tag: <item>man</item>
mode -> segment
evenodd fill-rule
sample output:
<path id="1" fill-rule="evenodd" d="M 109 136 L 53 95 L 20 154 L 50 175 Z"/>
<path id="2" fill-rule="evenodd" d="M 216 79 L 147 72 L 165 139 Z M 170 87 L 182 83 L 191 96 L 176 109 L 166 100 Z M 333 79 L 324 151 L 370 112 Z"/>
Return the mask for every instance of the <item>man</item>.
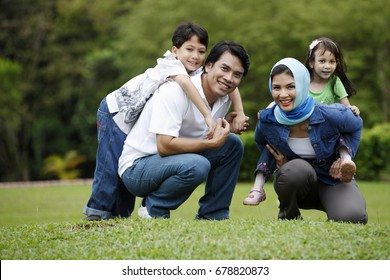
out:
<path id="1" fill-rule="evenodd" d="M 217 124 L 211 139 L 204 138 L 208 130 L 203 117 L 178 84 L 172 81 L 162 85 L 147 103 L 141 114 L 139 119 L 127 137 L 124 146 L 119 162 L 118 172 L 128 190 L 134 195 L 144 198 L 140 206 L 139 217 L 155 217 L 170 218 L 170 210 L 176 209 L 185 202 L 198 185 L 206 181 L 206 188 L 204 196 L 199 200 L 199 208 L 196 219 L 205 219 L 220 220 L 229 218 L 229 208 L 237 180 L 243 152 L 243 145 L 238 136 L 230 133 L 230 126 L 236 114 L 234 112 L 227 115 L 231 103 L 228 94 L 234 91 L 248 71 L 249 65 L 249 57 L 244 48 L 236 43 L 223 41 L 215 45 L 206 60 L 203 72 L 190 78 L 209 107 L 212 115 Z M 243 129 L 247 130 L 248 122 Z"/>

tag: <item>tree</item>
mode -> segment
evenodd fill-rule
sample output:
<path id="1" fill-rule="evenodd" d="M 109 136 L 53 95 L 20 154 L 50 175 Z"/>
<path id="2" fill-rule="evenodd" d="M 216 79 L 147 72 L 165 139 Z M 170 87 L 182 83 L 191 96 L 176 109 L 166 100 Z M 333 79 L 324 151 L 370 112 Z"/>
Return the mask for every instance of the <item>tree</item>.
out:
<path id="1" fill-rule="evenodd" d="M 315 37 L 324 36 L 332 38 L 341 45 L 348 67 L 348 75 L 358 88 L 358 94 L 351 99 L 352 103 L 359 106 L 366 128 L 372 127 L 375 123 L 388 121 L 390 113 L 389 74 L 389 50 L 390 34 L 387 27 L 390 10 L 387 0 L 359 1 L 354 0 L 315 2 L 307 0 L 285 1 L 248 0 L 244 3 L 231 0 L 218 1 L 200 0 L 170 1 L 140 0 L 95 0 L 91 1 L 77 0 L 2 0 L 0 4 L 0 90 L 0 118 L 6 125 L 0 128 L 0 180 L 25 180 L 42 178 L 41 170 L 44 165 L 44 159 L 54 154 L 65 154 L 72 149 L 87 157 L 80 176 L 91 177 L 93 173 L 96 149 L 96 111 L 102 98 L 122 85 L 131 78 L 156 64 L 156 58 L 162 56 L 165 50 L 171 48 L 171 38 L 173 30 L 181 21 L 189 20 L 205 26 L 210 36 L 210 47 L 220 40 L 231 40 L 243 44 L 250 54 L 251 64 L 248 75 L 242 82 L 240 88 L 246 113 L 251 117 L 251 129 L 255 127 L 257 111 L 267 106 L 271 100 L 268 85 L 269 72 L 273 64 L 282 57 L 291 56 L 303 61 L 309 44 Z"/>

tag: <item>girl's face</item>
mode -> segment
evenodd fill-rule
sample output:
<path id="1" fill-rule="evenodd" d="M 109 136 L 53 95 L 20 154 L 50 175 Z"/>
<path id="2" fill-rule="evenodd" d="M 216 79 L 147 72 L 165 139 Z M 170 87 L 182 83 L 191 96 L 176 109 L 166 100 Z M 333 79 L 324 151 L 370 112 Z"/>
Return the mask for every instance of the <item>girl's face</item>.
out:
<path id="1" fill-rule="evenodd" d="M 294 78 L 290 74 L 286 73 L 280 73 L 282 74 L 277 74 L 273 76 L 272 81 L 272 96 L 277 104 L 282 110 L 286 112 L 290 112 L 294 108 L 294 104 L 296 96 L 296 91 Z"/>
<path id="2" fill-rule="evenodd" d="M 334 54 L 331 52 L 327 50 L 323 53 L 323 49 L 317 49 L 314 54 L 314 60 L 310 62 L 310 66 L 313 71 L 313 78 L 315 78 L 323 80 L 328 80 L 330 77 L 334 72 L 337 66 L 337 61 Z"/>
<path id="3" fill-rule="evenodd" d="M 172 52 L 178 60 L 180 60 L 186 69 L 188 73 L 192 72 L 196 70 L 202 66 L 205 59 L 206 53 L 206 46 L 200 43 L 198 38 L 195 34 L 179 48 L 172 46 Z"/>

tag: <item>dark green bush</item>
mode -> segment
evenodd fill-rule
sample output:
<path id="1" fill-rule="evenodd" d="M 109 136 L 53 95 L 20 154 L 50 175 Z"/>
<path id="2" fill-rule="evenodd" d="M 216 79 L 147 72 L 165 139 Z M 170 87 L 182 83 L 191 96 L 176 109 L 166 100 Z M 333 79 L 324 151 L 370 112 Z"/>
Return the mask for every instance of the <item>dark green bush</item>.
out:
<path id="1" fill-rule="evenodd" d="M 244 155 L 241 164 L 240 172 L 239 177 L 239 181 L 253 181 L 254 179 L 254 171 L 256 167 L 258 159 L 259 159 L 260 155 L 260 153 L 254 140 L 254 131 L 249 131 L 244 133 L 240 136 L 245 148 L 244 153 Z"/>
<path id="2" fill-rule="evenodd" d="M 355 178 L 365 180 L 380 180 L 382 177 L 390 174 L 390 164 L 389 160 L 390 152 L 390 123 L 385 123 L 383 124 L 379 124 L 370 129 L 364 129 L 362 135 L 361 142 L 355 158 L 355 162 L 357 166 L 357 174 Z"/>

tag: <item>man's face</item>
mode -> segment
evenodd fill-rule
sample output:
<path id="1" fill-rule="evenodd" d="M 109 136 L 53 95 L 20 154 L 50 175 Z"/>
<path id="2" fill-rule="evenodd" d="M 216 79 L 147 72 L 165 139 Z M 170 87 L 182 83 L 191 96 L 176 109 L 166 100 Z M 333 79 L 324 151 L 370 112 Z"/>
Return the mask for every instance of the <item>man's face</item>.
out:
<path id="1" fill-rule="evenodd" d="M 241 62 L 239 58 L 233 55 L 228 52 L 224 52 L 221 56 L 218 61 L 213 64 L 209 62 L 205 67 L 205 72 L 208 73 L 204 75 L 204 80 L 202 84 L 207 98 L 211 98 L 213 103 L 218 97 L 225 96 L 232 92 L 236 89 L 240 82 L 243 76 L 244 70 Z"/>

